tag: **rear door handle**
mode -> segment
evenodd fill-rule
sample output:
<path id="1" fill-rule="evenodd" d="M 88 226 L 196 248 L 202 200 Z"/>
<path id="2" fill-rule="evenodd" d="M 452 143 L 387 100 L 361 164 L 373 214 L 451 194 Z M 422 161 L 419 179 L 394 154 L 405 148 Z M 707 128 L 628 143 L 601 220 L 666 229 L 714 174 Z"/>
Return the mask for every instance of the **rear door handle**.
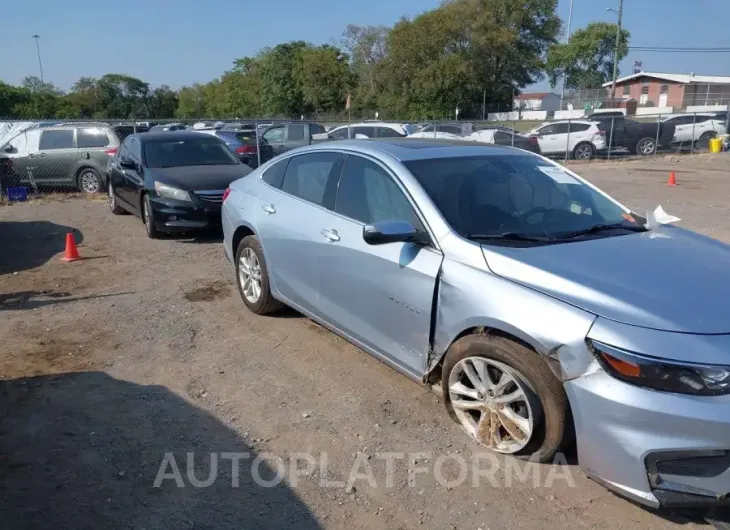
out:
<path id="1" fill-rule="evenodd" d="M 335 229 L 323 229 L 320 233 L 327 239 L 332 242 L 340 241 L 340 237 Z"/>
<path id="2" fill-rule="evenodd" d="M 277 211 L 276 210 L 273 204 L 264 204 L 260 207 L 267 213 L 269 214 L 273 214 Z"/>

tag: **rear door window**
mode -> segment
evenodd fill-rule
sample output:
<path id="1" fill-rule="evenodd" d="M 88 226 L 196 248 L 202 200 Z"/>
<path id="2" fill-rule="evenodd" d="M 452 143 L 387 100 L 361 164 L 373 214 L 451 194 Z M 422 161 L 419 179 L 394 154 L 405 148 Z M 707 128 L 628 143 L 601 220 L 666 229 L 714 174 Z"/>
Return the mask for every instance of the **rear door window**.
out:
<path id="1" fill-rule="evenodd" d="M 591 127 L 589 124 L 577 123 L 573 123 L 575 124 L 570 124 L 570 132 L 581 132 L 586 131 Z M 566 132 L 568 132 L 567 129 Z"/>
<path id="2" fill-rule="evenodd" d="M 79 128 L 77 131 L 77 144 L 79 149 L 88 148 L 99 148 L 109 146 L 109 139 L 105 131 L 100 128 Z"/>
<path id="3" fill-rule="evenodd" d="M 69 149 L 74 147 L 73 145 L 74 129 L 54 129 L 52 130 L 43 130 L 41 136 L 39 150 Z"/>
<path id="4" fill-rule="evenodd" d="M 366 136 L 368 138 L 375 138 L 375 127 L 357 126 L 353 127 L 352 138 L 354 138 L 359 134 Z"/>
<path id="5" fill-rule="evenodd" d="M 347 139 L 348 137 L 348 129 L 347 127 L 343 127 L 334 131 L 329 134 L 330 139 L 340 140 L 343 139 Z"/>
<path id="6" fill-rule="evenodd" d="M 297 142 L 304 141 L 306 137 L 305 128 L 305 124 L 296 124 L 294 125 L 289 125 L 287 128 L 287 134 L 288 136 L 287 141 Z"/>
<path id="7" fill-rule="evenodd" d="M 336 183 L 340 172 L 344 156 L 338 153 L 323 152 L 302 155 L 291 158 L 287 167 L 281 188 L 285 192 L 319 206 L 326 206 L 326 191 L 330 182 Z"/>
<path id="8" fill-rule="evenodd" d="M 382 138 L 385 137 L 401 137 L 404 135 L 402 135 L 395 130 L 391 128 L 387 127 L 378 127 L 377 129 L 377 133 L 378 137 Z"/>

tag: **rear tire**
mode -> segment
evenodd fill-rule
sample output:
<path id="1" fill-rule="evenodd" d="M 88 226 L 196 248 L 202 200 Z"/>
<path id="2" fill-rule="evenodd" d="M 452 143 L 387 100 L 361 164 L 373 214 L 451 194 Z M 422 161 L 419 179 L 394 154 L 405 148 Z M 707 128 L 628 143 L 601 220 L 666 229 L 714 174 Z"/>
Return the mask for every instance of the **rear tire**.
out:
<path id="1" fill-rule="evenodd" d="M 635 149 L 636 154 L 640 156 L 648 156 L 656 154 L 657 150 L 656 139 L 648 137 L 645 137 L 638 140 Z"/>
<path id="2" fill-rule="evenodd" d="M 109 179 L 108 186 L 108 201 L 110 208 L 111 212 L 115 215 L 120 215 L 126 213 L 126 210 L 119 206 L 117 201 L 116 196 L 111 179 Z"/>
<path id="3" fill-rule="evenodd" d="M 258 315 L 266 315 L 280 310 L 285 305 L 274 298 L 271 292 L 268 270 L 260 242 L 256 236 L 251 235 L 243 238 L 237 247 L 235 262 L 237 286 L 243 302 L 250 311 Z"/>
<path id="4" fill-rule="evenodd" d="M 709 148 L 709 143 L 710 139 L 717 137 L 717 133 L 713 131 L 705 131 L 699 138 L 698 142 L 698 146 L 701 147 Z"/>
<path id="5" fill-rule="evenodd" d="M 77 186 L 80 191 L 84 193 L 89 193 L 91 194 L 103 192 L 104 188 L 105 188 L 104 183 L 99 172 L 94 169 L 89 167 L 85 167 L 78 172 L 77 179 Z"/>
<path id="6" fill-rule="evenodd" d="M 444 402 L 451 417 L 477 442 L 497 452 L 540 463 L 551 462 L 557 452 L 572 439 L 572 422 L 567 397 L 561 383 L 540 355 L 524 346 L 502 337 L 479 334 L 465 336 L 457 341 L 449 348 L 444 361 L 442 373 L 442 383 Z M 477 385 L 471 385 L 468 366 L 470 362 L 478 372 L 480 366 L 488 366 L 489 370 L 481 372 L 488 374 L 490 381 L 483 385 L 486 390 L 477 392 Z M 499 391 L 514 397 L 516 390 L 522 390 L 524 398 L 498 405 Z M 483 400 L 486 412 L 467 410 L 466 404 L 478 403 Z M 510 376 L 513 382 L 499 390 L 502 380 L 499 371 Z M 495 444 L 496 432 L 501 432 L 498 437 L 513 446 L 506 451 L 504 445 Z M 458 411 L 452 400 L 460 395 L 467 396 L 464 392 L 473 394 L 466 399 L 459 399 Z M 529 419 L 530 432 L 527 436 L 518 426 L 525 423 Z M 464 411 L 470 413 L 473 423 L 465 416 Z M 508 416 L 518 420 L 514 422 L 503 419 Z M 513 436 L 508 429 L 516 430 L 517 436 Z M 511 411 L 505 407 L 515 407 Z M 495 413 L 500 421 L 495 421 Z"/>
<path id="7" fill-rule="evenodd" d="M 577 160 L 589 160 L 593 158 L 595 153 L 595 148 L 592 143 L 585 142 L 581 142 L 574 148 L 573 153 L 573 158 Z"/>

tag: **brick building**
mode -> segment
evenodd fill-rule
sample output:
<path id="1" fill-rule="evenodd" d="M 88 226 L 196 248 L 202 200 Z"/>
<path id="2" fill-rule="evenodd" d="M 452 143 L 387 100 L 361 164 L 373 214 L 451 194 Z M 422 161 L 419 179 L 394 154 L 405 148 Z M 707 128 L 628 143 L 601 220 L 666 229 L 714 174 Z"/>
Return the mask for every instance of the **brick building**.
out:
<path id="1" fill-rule="evenodd" d="M 730 104 L 730 76 L 708 76 L 689 74 L 676 74 L 648 72 L 643 71 L 617 79 L 614 99 L 633 98 L 638 102 L 639 106 L 670 107 L 677 109 L 683 109 L 688 106 L 725 105 Z M 610 98 L 611 82 L 602 85 L 608 90 Z"/>

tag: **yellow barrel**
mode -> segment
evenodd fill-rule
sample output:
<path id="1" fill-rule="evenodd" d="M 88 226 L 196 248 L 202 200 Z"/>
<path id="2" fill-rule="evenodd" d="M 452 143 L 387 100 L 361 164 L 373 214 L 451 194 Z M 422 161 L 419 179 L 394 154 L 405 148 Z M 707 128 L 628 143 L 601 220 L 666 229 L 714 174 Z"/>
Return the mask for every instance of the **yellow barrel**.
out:
<path id="1" fill-rule="evenodd" d="M 716 138 L 711 138 L 709 141 L 709 148 L 711 153 L 718 153 L 722 151 L 722 139 L 718 137 L 714 137 Z"/>

